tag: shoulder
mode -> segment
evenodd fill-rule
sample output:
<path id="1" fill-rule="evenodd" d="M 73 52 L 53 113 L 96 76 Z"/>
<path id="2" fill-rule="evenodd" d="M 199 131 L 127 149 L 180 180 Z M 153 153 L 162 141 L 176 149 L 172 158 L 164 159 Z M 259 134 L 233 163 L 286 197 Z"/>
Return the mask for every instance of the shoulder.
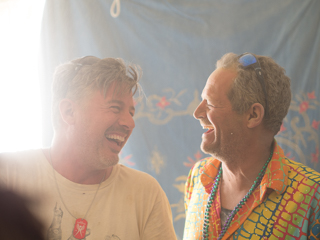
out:
<path id="1" fill-rule="evenodd" d="M 186 211 L 187 211 L 189 203 L 190 200 L 194 191 L 194 189 L 198 189 L 199 188 L 203 189 L 203 186 L 201 182 L 201 175 L 206 168 L 208 163 L 209 165 L 210 163 L 215 160 L 211 157 L 207 157 L 209 158 L 205 158 L 197 162 L 191 169 L 187 178 L 185 185 L 185 199 L 184 197 L 185 203 L 185 207 Z"/>
<path id="2" fill-rule="evenodd" d="M 286 158 L 285 161 L 285 162 L 288 167 L 288 176 L 291 181 L 298 181 L 298 182 L 302 181 L 306 183 L 308 182 L 308 185 L 316 183 L 319 187 L 320 185 L 320 173 L 319 173 L 311 168 L 301 163 L 296 162 L 290 159 Z"/>
<path id="3" fill-rule="evenodd" d="M 193 189 L 193 185 L 194 186 L 201 183 L 201 179 L 200 177 L 205 170 L 209 168 L 212 168 L 208 165 L 212 165 L 213 162 L 216 161 L 213 157 L 207 157 L 197 162 L 191 169 L 187 178 L 186 185 L 186 191 L 192 191 L 189 189 Z"/>
<path id="4" fill-rule="evenodd" d="M 39 177 L 46 175 L 47 171 L 44 171 L 44 167 L 46 162 L 45 157 L 41 149 L 36 150 L 31 150 L 15 152 L 5 153 L 0 153 L 0 181 L 8 187 L 15 189 L 20 192 L 25 192 L 29 191 L 34 193 L 33 190 L 43 183 L 43 181 L 39 181 Z"/>
<path id="5" fill-rule="evenodd" d="M 147 173 L 134 169 L 127 167 L 121 164 L 118 165 L 119 169 L 119 178 L 125 181 L 125 182 L 129 182 L 134 184 L 149 185 L 153 186 L 154 187 L 160 187 L 160 185 L 156 179 L 152 176 Z"/>
<path id="6" fill-rule="evenodd" d="M 165 193 L 161 186 L 155 178 L 148 174 L 144 172 L 138 170 L 132 169 L 123 165 L 119 164 L 119 170 L 114 182 L 118 189 L 126 189 L 126 192 L 132 194 L 137 201 L 144 203 L 148 201 L 152 203 L 165 200 L 167 203 L 167 198 Z"/>
<path id="7" fill-rule="evenodd" d="M 24 164 L 29 164 L 33 162 L 38 160 L 44 156 L 42 150 L 40 149 L 36 149 L 32 150 L 29 150 L 13 152 L 8 152 L 0 153 L 0 164 L 16 164 L 18 163 L 23 165 Z"/>
<path id="8" fill-rule="evenodd" d="M 215 159 L 212 157 L 208 157 L 201 160 L 194 164 L 194 165 L 191 169 L 189 173 L 189 177 L 187 178 L 193 177 L 191 178 L 197 177 L 202 174 L 205 169 L 206 169 L 207 165 L 211 163 Z"/>

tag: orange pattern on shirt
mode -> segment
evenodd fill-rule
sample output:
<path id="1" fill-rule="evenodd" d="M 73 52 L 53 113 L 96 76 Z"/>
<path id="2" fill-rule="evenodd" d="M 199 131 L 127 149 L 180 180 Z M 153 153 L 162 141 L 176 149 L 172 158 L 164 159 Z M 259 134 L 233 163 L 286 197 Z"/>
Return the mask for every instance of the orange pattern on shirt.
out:
<path id="1" fill-rule="evenodd" d="M 275 143 L 272 159 L 268 165 L 264 176 L 261 182 L 260 187 L 256 188 L 246 202 L 235 216 L 230 225 L 223 239 L 283 239 L 287 238 L 292 239 L 320 239 L 320 225 L 319 220 L 320 216 L 320 174 L 310 168 L 286 158 L 281 148 Z M 220 165 L 220 161 L 212 158 L 206 158 L 196 164 L 190 172 L 188 178 L 186 185 L 185 203 L 186 211 L 186 219 L 184 235 L 185 240 L 197 240 L 202 238 L 202 230 L 205 210 L 212 186 Z M 221 231 L 220 216 L 221 209 L 220 198 L 220 185 L 210 210 L 209 239 L 217 239 Z"/>

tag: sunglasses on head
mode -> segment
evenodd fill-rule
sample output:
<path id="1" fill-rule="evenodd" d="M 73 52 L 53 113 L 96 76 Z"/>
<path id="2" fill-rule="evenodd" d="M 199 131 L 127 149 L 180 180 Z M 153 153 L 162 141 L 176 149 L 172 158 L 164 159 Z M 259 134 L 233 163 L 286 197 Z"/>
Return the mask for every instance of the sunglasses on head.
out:
<path id="1" fill-rule="evenodd" d="M 268 109 L 267 93 L 266 92 L 265 81 L 262 72 L 261 67 L 259 62 L 253 54 L 249 53 L 244 53 L 240 55 L 238 60 L 244 68 L 252 67 L 256 73 L 256 74 L 261 85 L 265 96 L 265 104 L 266 102 L 265 111 L 265 115 L 267 115 Z"/>

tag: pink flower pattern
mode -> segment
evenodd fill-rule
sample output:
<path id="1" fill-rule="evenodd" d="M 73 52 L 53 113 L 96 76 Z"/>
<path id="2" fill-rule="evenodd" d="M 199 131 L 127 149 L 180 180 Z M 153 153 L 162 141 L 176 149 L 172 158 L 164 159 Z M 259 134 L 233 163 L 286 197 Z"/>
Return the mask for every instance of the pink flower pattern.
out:
<path id="1" fill-rule="evenodd" d="M 312 124 L 311 125 L 314 129 L 318 130 L 320 122 L 320 121 L 313 120 Z"/>
<path id="2" fill-rule="evenodd" d="M 295 160 L 295 157 L 289 157 L 291 156 L 291 152 L 288 152 L 284 155 L 287 157 L 291 159 L 291 160 Z"/>
<path id="3" fill-rule="evenodd" d="M 132 154 L 130 154 L 126 156 L 122 158 L 121 157 L 121 162 L 126 165 L 129 166 L 134 166 L 136 163 L 130 160 L 132 158 Z M 121 154 L 123 152 L 120 152 L 120 156 Z"/>
<path id="4" fill-rule="evenodd" d="M 316 148 L 316 152 L 311 154 L 311 158 L 312 158 L 311 162 L 316 163 L 320 162 L 319 161 L 319 148 Z"/>
<path id="5" fill-rule="evenodd" d="M 165 96 L 164 95 L 161 99 L 156 105 L 162 109 L 163 109 L 167 106 L 171 104 L 169 101 L 167 101 Z"/>
<path id="6" fill-rule="evenodd" d="M 309 102 L 305 101 L 303 101 L 300 105 L 300 109 L 299 113 L 302 113 L 306 111 L 309 107 Z"/>
<path id="7" fill-rule="evenodd" d="M 313 92 L 307 93 L 309 99 L 316 99 L 315 92 L 314 90 Z"/>
<path id="8" fill-rule="evenodd" d="M 191 157 L 187 157 L 188 161 L 189 162 L 184 162 L 184 164 L 183 162 L 184 166 L 189 167 L 191 168 L 194 164 L 202 158 L 202 155 L 199 150 L 196 154 L 194 154 L 195 159 L 194 161 Z"/>
<path id="9" fill-rule="evenodd" d="M 280 127 L 279 133 L 283 132 L 288 129 L 284 126 L 284 123 L 282 123 Z"/>

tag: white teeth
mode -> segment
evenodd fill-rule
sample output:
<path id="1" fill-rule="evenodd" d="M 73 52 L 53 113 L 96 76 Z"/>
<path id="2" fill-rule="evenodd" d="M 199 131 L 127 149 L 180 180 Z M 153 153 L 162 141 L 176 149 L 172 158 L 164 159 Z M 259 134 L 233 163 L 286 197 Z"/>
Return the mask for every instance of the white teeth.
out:
<path id="1" fill-rule="evenodd" d="M 205 129 L 213 129 L 213 127 L 211 126 L 202 126 L 204 130 Z"/>
<path id="2" fill-rule="evenodd" d="M 122 142 L 126 139 L 123 137 L 118 135 L 112 134 L 108 135 L 106 135 L 107 138 L 117 140 L 120 142 Z"/>

